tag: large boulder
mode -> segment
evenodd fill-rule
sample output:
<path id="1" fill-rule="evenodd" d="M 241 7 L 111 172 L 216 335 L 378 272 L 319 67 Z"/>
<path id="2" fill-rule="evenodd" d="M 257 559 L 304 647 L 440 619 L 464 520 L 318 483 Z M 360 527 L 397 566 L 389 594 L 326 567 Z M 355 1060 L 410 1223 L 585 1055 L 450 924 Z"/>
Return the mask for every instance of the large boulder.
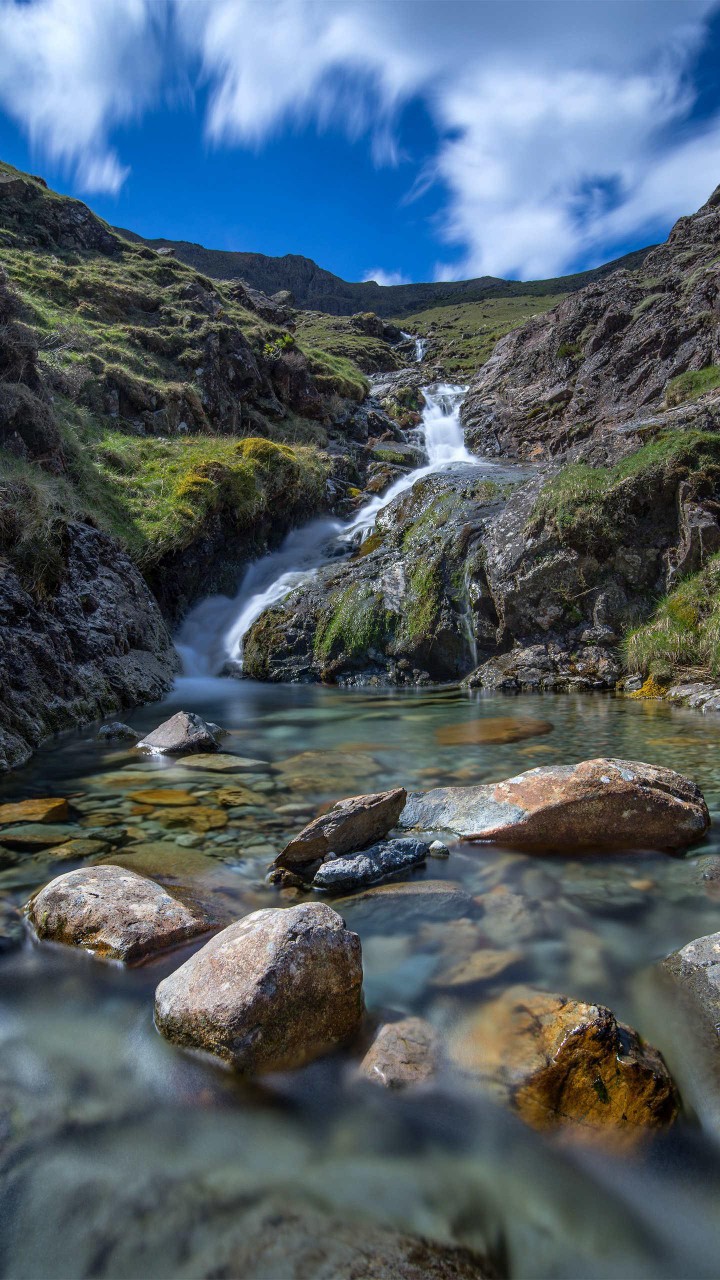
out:
<path id="1" fill-rule="evenodd" d="M 405 805 L 407 794 L 403 788 L 396 788 L 389 791 L 357 796 L 342 800 L 312 822 L 281 851 L 275 865 L 279 867 L 294 867 L 308 865 L 322 859 L 330 853 L 339 855 L 360 850 L 384 837 L 396 824 Z"/>
<path id="2" fill-rule="evenodd" d="M 139 749 L 162 754 L 181 754 L 189 752 L 210 752 L 218 749 L 217 728 L 209 725 L 197 714 L 180 711 L 159 726 L 137 744 Z"/>
<path id="3" fill-rule="evenodd" d="M 500 783 L 470 787 L 447 787 L 411 795 L 400 819 L 402 827 L 426 830 L 449 830 L 470 840 L 490 841 L 509 847 L 539 852 L 626 849 L 679 849 L 698 841 L 710 825 L 709 813 L 701 791 L 690 779 L 671 770 L 639 762 L 599 758 L 568 766 L 538 767 Z"/>
<path id="4" fill-rule="evenodd" d="M 359 937 L 345 928 L 342 918 L 326 904 L 306 903 L 287 909 L 259 910 L 222 931 L 157 987 L 155 1003 L 156 1024 L 163 1035 L 178 1045 L 211 1053 L 247 1076 L 296 1067 L 346 1042 L 358 1027 L 363 1012 L 361 947 Z"/>
<path id="5" fill-rule="evenodd" d="M 137 963 L 156 953 L 185 942 L 207 931 L 211 922 L 198 911 L 192 910 L 153 881 L 120 866 L 101 865 L 71 871 L 54 879 L 33 897 L 27 907 L 28 919 L 39 939 L 85 948 L 103 959 Z"/>
<path id="6" fill-rule="evenodd" d="M 450 1041 L 450 1053 L 461 1068 L 479 1078 L 534 1128 L 545 1129 L 570 1123 L 592 1130 L 641 1130 L 671 1125 L 677 1115 L 678 1101 L 675 1086 L 658 1051 L 642 1042 L 635 1031 L 619 1022 L 608 1008 L 516 985 L 461 1024 Z"/>

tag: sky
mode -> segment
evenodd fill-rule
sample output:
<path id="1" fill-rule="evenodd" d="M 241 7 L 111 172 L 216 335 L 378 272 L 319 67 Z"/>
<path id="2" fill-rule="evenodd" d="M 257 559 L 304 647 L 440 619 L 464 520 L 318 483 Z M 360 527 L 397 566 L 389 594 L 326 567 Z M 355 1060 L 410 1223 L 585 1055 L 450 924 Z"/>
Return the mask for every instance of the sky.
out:
<path id="1" fill-rule="evenodd" d="M 0 0 L 0 159 L 45 177 L 51 187 L 85 200 L 109 222 L 147 235 L 196 241 L 214 248 L 305 254 L 348 280 L 372 278 L 385 283 L 493 275 L 518 279 L 546 278 L 592 266 L 664 237 L 677 217 L 696 210 L 720 181 L 720 0 Z"/>

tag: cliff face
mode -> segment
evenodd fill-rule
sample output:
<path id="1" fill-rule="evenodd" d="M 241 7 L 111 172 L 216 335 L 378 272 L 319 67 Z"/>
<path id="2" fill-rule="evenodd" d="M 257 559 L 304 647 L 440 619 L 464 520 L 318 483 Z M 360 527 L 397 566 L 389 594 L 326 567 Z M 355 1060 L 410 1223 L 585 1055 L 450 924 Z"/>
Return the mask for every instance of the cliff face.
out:
<path id="1" fill-rule="evenodd" d="M 694 216 L 679 219 L 666 242 L 649 253 L 638 272 L 618 271 L 564 300 L 558 307 L 506 336 L 472 383 L 462 412 L 469 444 L 477 452 L 536 459 L 560 454 L 593 440 L 614 449 L 623 449 L 623 438 L 638 423 L 675 408 L 670 424 L 715 426 L 715 397 L 698 398 L 720 385 L 720 187 Z"/>

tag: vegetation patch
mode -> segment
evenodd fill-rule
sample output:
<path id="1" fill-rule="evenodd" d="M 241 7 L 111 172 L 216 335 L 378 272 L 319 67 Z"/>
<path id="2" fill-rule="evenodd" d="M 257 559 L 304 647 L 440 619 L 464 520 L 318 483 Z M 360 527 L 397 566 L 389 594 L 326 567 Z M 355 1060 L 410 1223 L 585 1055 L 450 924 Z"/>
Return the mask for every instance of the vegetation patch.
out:
<path id="1" fill-rule="evenodd" d="M 681 583 L 659 602 L 652 617 L 644 624 L 628 632 L 622 643 L 626 669 L 648 676 L 661 686 L 667 686 L 681 672 L 716 678 L 720 675 L 720 553 L 709 558 L 702 570 Z"/>
<path id="2" fill-rule="evenodd" d="M 665 402 L 667 407 L 675 407 L 687 401 L 696 399 L 705 393 L 720 386 L 720 366 L 714 365 L 710 365 L 698 370 L 690 370 L 670 380 L 667 385 L 665 395 Z"/>
<path id="3" fill-rule="evenodd" d="M 404 316 L 400 322 L 404 330 L 430 340 L 426 360 L 430 364 L 440 363 L 445 375 L 461 381 L 469 380 L 487 360 L 499 339 L 534 316 L 543 314 L 563 300 L 565 293 L 559 291 L 543 295 L 529 293 L 452 305 L 441 305 Z"/>
<path id="4" fill-rule="evenodd" d="M 363 583 L 352 583 L 331 598 L 329 607 L 319 621 L 315 634 L 314 651 L 317 658 L 326 661 L 335 653 L 339 656 L 358 657 L 365 656 L 370 648 L 382 648 L 386 641 L 390 617 L 385 607 L 382 593 Z"/>

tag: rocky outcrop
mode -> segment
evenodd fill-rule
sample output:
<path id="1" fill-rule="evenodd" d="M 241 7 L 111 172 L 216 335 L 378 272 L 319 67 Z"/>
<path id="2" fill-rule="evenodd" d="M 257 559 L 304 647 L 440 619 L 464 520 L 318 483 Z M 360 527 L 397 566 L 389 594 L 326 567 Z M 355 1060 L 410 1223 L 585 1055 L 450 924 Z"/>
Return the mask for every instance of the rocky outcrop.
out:
<path id="1" fill-rule="evenodd" d="M 488 841 L 506 847 L 538 852 L 627 849 L 681 849 L 699 840 L 711 823 L 706 803 L 697 784 L 675 771 L 638 762 L 600 758 L 571 766 L 547 766 L 533 769 L 501 783 L 470 787 L 447 787 L 411 795 L 400 819 L 401 825 L 422 830 L 449 830 L 469 840 Z"/>
<path id="2" fill-rule="evenodd" d="M 396 824 L 408 797 L 402 787 L 390 791 L 352 797 L 338 802 L 326 813 L 319 816 L 285 846 L 276 860 L 276 867 L 301 868 L 322 860 L 330 854 L 336 857 L 363 849 L 374 841 L 381 840 Z"/>
<path id="3" fill-rule="evenodd" d="M 673 381 L 689 371 L 708 370 L 720 364 L 720 309 L 716 265 L 720 235 L 720 187 L 694 216 L 679 219 L 666 242 L 650 252 L 637 271 L 617 271 L 569 296 L 555 310 L 532 320 L 503 338 L 472 384 L 462 412 L 470 445 L 480 453 L 535 458 L 557 455 L 595 441 L 603 452 L 626 449 L 622 439 L 657 412 L 681 402 L 689 388 Z M 715 426 L 717 408 L 713 400 L 690 408 L 680 419 L 699 425 Z"/>
<path id="4" fill-rule="evenodd" d="M 678 1110 L 678 1094 L 659 1052 L 641 1041 L 636 1032 L 618 1021 L 609 1009 L 520 986 L 509 990 L 461 1024 L 450 1041 L 450 1052 L 459 1066 L 479 1079 L 535 1129 L 572 1125 L 586 1131 L 615 1131 L 631 1139 L 646 1131 L 672 1125 Z"/>
<path id="5" fill-rule="evenodd" d="M 259 910 L 225 929 L 157 987 L 155 1006 L 156 1024 L 163 1035 L 180 1046 L 203 1050 L 222 1059 L 242 1074 L 253 1075 L 296 1067 L 346 1042 L 356 1031 L 363 1011 L 361 947 L 359 937 L 346 929 L 340 916 L 325 904 L 309 903 L 282 910 Z"/>
<path id="6" fill-rule="evenodd" d="M 71 871 L 53 880 L 31 899 L 27 909 L 28 919 L 39 939 L 84 948 L 103 960 L 119 960 L 129 964 L 140 962 L 159 952 L 188 941 L 208 931 L 212 923 L 198 911 L 192 910 L 153 881 L 120 866 L 104 865 Z"/>
<path id="7" fill-rule="evenodd" d="M 9 565 L 0 566 L 0 627 L 4 635 L 0 652 L 0 767 L 8 768 L 24 762 L 35 748 L 51 734 L 140 703 L 160 698 L 170 687 L 179 663 L 160 612 L 138 570 L 112 539 L 84 523 L 68 525 L 55 590 L 50 596 L 33 594 Z"/>

